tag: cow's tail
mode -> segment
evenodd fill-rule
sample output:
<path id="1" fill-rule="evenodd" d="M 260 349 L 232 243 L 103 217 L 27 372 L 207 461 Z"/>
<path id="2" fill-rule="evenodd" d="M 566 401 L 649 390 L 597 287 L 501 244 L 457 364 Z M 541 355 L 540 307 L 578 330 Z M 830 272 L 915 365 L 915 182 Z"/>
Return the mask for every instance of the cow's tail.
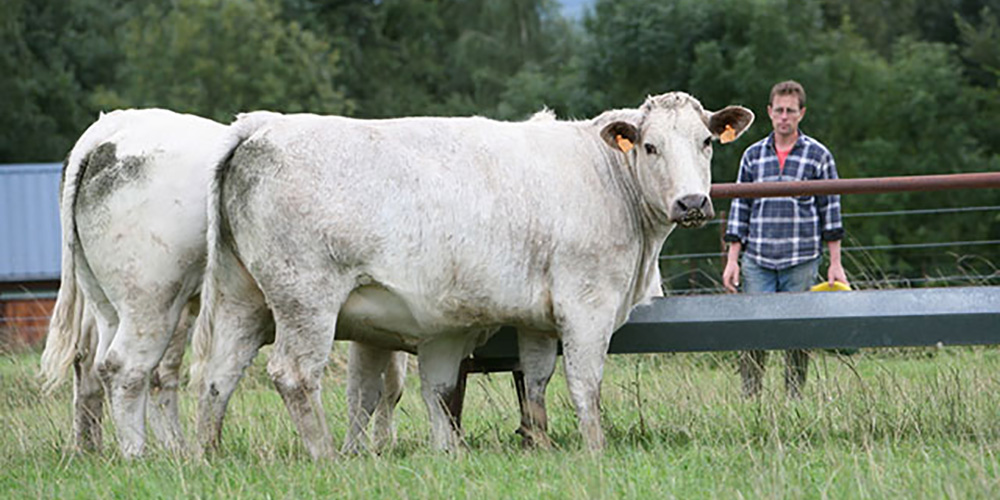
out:
<path id="1" fill-rule="evenodd" d="M 92 151 L 109 138 L 121 127 L 120 115 L 127 111 L 117 111 L 107 114 L 102 114 L 97 121 L 87 129 L 74 146 L 64 164 L 60 189 L 61 251 L 61 282 L 54 310 L 50 322 L 45 346 L 41 359 L 40 373 L 45 391 L 50 392 L 59 386 L 65 379 L 69 366 L 75 359 L 80 349 L 90 345 L 90 339 L 84 337 L 82 326 L 85 303 L 76 278 L 78 259 L 84 258 L 78 247 L 75 219 L 75 205 L 80 183 Z"/>
<path id="2" fill-rule="evenodd" d="M 236 120 L 232 123 L 216 157 L 221 159 L 215 168 L 207 198 L 207 259 L 201 293 L 201 308 L 195 324 L 192 339 L 192 362 L 190 368 L 189 386 L 197 388 L 201 386 L 203 380 L 205 364 L 209 359 L 214 341 L 215 312 L 221 296 L 220 283 L 224 266 L 221 260 L 227 258 L 232 249 L 226 248 L 227 243 L 224 237 L 228 229 L 226 220 L 221 211 L 222 181 L 237 148 L 270 120 L 281 115 L 277 113 L 265 112 L 255 112 L 238 115 Z"/>

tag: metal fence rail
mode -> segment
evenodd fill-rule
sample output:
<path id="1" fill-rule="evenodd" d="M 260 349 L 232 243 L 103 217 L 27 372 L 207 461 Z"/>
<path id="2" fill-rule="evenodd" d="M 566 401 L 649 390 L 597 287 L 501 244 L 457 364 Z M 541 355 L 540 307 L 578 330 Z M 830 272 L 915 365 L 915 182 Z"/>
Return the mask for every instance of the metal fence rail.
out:
<path id="1" fill-rule="evenodd" d="M 1000 188 L 1000 172 L 868 178 L 861 178 L 826 180 L 741 183 L 718 183 L 712 185 L 711 194 L 712 198 L 749 198 L 841 194 L 872 194 L 877 193 Z"/>

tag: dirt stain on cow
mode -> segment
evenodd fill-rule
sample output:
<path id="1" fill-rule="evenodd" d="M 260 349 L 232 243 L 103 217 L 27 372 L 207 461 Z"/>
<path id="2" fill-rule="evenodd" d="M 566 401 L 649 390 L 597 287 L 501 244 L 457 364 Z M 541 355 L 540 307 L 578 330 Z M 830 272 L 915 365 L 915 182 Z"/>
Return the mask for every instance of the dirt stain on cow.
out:
<path id="1" fill-rule="evenodd" d="M 232 226 L 234 220 L 245 219 L 253 202 L 249 201 L 260 183 L 262 172 L 267 171 L 267 166 L 273 164 L 277 159 L 277 152 L 274 147 L 265 141 L 250 139 L 242 142 L 232 149 L 228 155 L 220 161 L 215 171 L 215 185 L 219 195 L 219 235 L 223 244 L 231 248 L 236 249 Z"/>
<path id="2" fill-rule="evenodd" d="M 80 167 L 81 172 L 78 199 L 79 204 L 86 207 L 98 206 L 102 204 L 104 200 L 123 186 L 138 182 L 146 177 L 146 168 L 147 158 L 142 156 L 117 156 L 117 145 L 110 142 L 106 142 L 99 145 L 86 155 Z"/>
<path id="3" fill-rule="evenodd" d="M 274 146 L 265 140 L 251 139 L 241 143 L 223 163 L 217 173 L 218 179 L 217 184 L 221 192 L 221 212 L 230 225 L 239 220 L 245 220 L 252 212 L 257 189 L 262 179 L 266 176 L 270 177 L 272 173 L 280 164 L 280 154 Z"/>

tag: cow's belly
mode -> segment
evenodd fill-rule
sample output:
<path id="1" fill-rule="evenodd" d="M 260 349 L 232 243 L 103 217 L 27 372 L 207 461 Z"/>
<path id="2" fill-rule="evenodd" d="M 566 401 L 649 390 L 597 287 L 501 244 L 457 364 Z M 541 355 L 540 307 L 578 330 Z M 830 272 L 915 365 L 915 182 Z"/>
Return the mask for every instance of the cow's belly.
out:
<path id="1" fill-rule="evenodd" d="M 388 348 L 410 350 L 418 343 L 422 333 L 409 307 L 401 298 L 382 287 L 374 286 L 364 286 L 351 293 L 340 312 L 337 329 L 337 339 L 362 341 Z"/>
<path id="2" fill-rule="evenodd" d="M 448 315 L 432 313 L 441 311 L 420 311 L 422 321 L 418 321 L 410 305 L 398 295 L 380 286 L 363 286 L 353 292 L 342 307 L 338 321 L 336 336 L 337 340 L 349 340 L 358 341 L 389 349 L 415 352 L 417 347 L 421 343 L 439 336 L 459 334 L 479 337 L 472 342 L 478 345 L 486 340 L 490 334 L 496 331 L 498 327 L 486 325 L 470 325 L 451 320 Z"/>

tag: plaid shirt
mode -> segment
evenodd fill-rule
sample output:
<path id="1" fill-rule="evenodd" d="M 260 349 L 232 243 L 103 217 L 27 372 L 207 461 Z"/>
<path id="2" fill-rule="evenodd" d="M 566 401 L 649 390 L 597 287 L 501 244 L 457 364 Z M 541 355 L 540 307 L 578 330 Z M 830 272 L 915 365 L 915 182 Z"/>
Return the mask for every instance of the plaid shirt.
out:
<path id="1" fill-rule="evenodd" d="M 842 225 L 839 195 L 747 199 L 743 198 L 734 199 L 731 205 L 724 241 L 741 243 L 747 257 L 763 268 L 781 270 L 816 258 L 821 255 L 821 240 L 841 240 L 844 233 Z M 833 156 L 824 145 L 800 131 L 798 139 L 786 159 L 783 171 L 779 169 L 779 163 L 774 145 L 773 133 L 747 148 L 741 160 L 737 183 L 834 179 L 838 177 Z"/>

